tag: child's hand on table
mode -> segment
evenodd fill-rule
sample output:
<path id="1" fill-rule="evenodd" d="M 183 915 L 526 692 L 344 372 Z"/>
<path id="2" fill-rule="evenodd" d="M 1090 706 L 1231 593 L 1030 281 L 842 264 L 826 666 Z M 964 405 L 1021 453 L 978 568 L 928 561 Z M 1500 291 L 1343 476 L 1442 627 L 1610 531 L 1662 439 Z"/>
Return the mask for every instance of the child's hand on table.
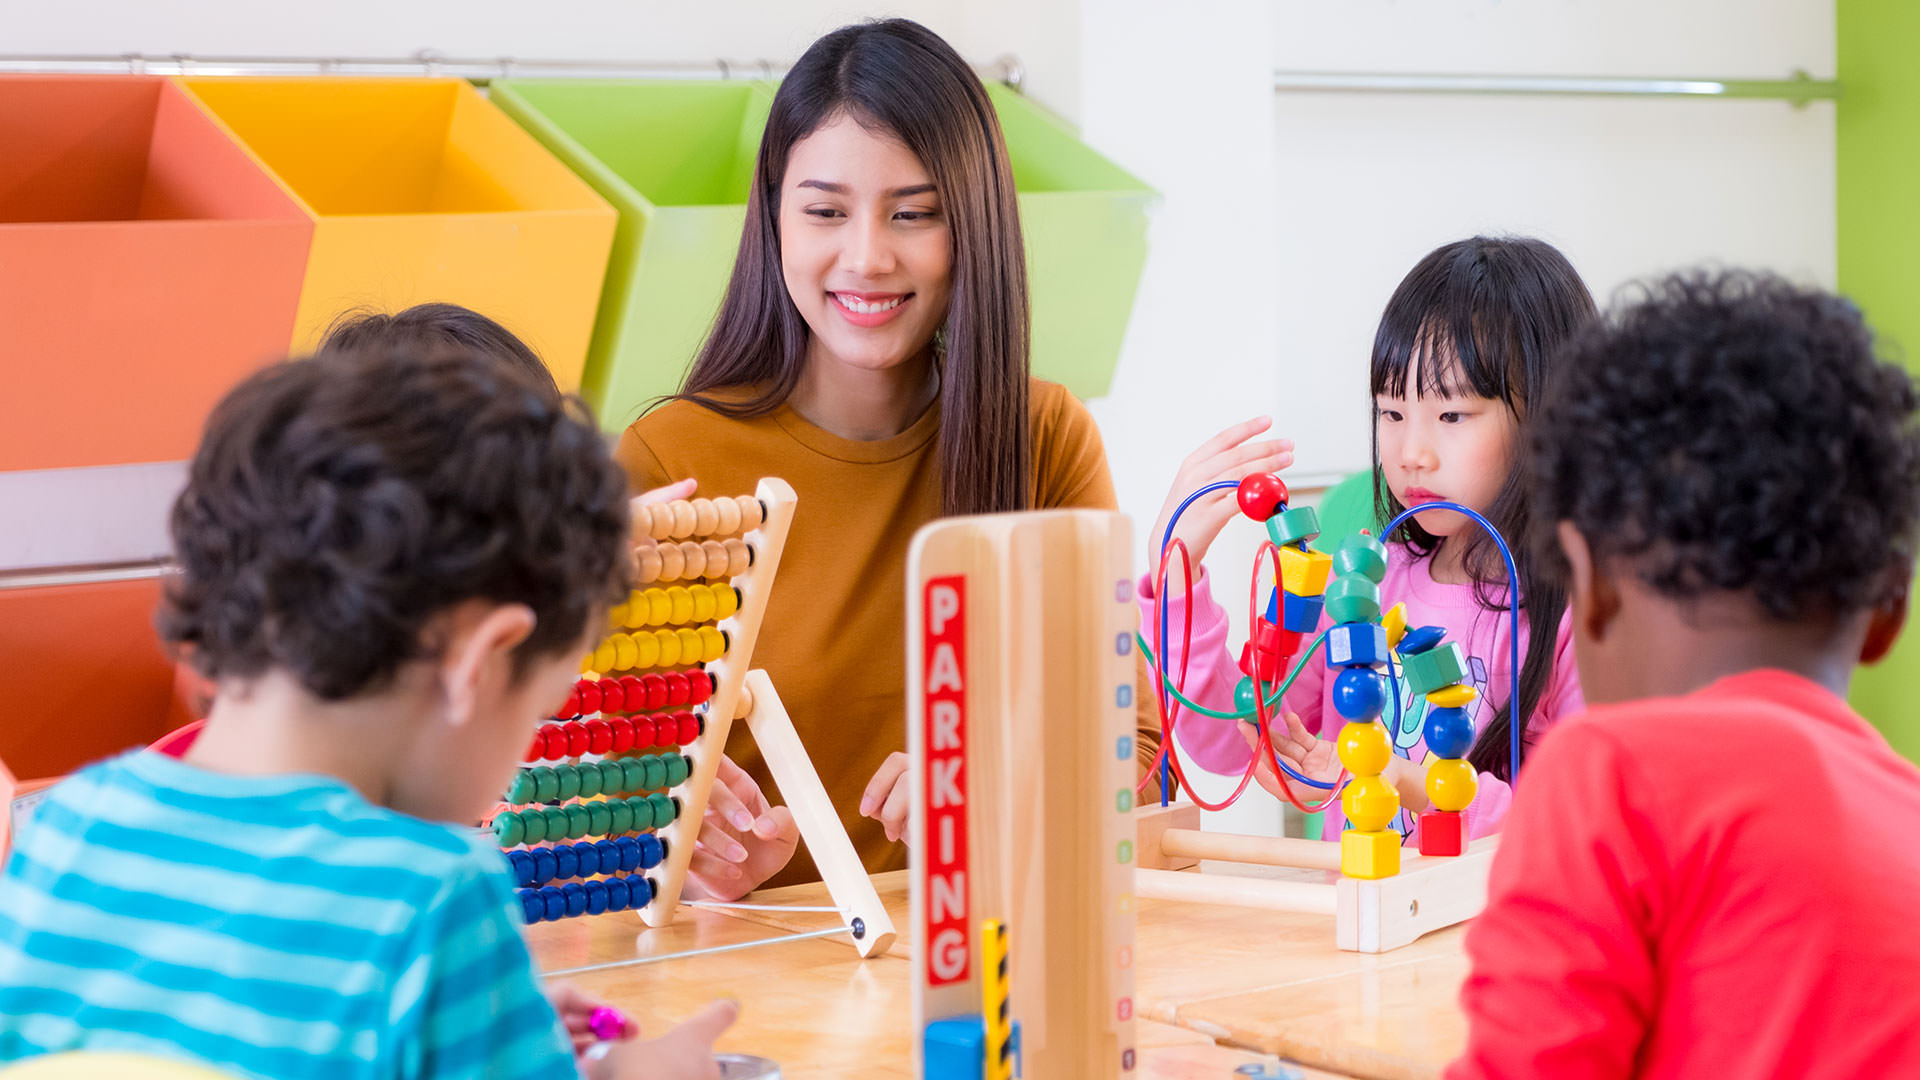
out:
<path id="1" fill-rule="evenodd" d="M 798 826 L 790 810 L 784 806 L 770 806 L 754 779 L 729 758 L 723 756 L 710 793 L 695 849 L 690 861 L 687 893 L 692 897 L 730 901 L 746 895 L 786 865 L 798 845 Z"/>
<path id="2" fill-rule="evenodd" d="M 713 1052 L 713 1043 L 737 1017 L 740 1006 L 729 999 L 712 1002 L 661 1037 L 643 1041 L 631 1040 L 612 1044 L 609 1052 L 602 1058 L 584 1063 L 583 1073 L 590 1080 L 718 1080 L 722 1074 Z"/>
<path id="3" fill-rule="evenodd" d="M 607 1002 L 586 993 L 570 983 L 558 982 L 546 986 L 546 994 L 572 1041 L 575 1054 L 579 1055 L 606 1036 L 594 1028 L 595 1014 L 603 1010 L 615 1012 Z M 637 1027 L 627 1023 L 619 1038 L 630 1039 L 637 1035 Z"/>

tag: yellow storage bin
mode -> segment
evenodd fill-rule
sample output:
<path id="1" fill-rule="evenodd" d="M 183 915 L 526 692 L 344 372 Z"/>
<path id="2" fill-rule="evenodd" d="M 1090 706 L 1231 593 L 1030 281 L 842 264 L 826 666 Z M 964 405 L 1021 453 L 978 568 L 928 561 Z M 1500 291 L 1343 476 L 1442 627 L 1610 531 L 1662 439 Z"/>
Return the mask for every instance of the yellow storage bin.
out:
<path id="1" fill-rule="evenodd" d="M 291 346 L 297 351 L 313 347 L 340 312 L 359 307 L 390 311 L 423 302 L 442 301 L 464 305 L 498 320 L 539 352 L 565 390 L 579 386 L 618 216 L 611 206 L 466 82 L 456 79 L 192 77 L 179 80 L 312 216 L 316 225 Z"/>

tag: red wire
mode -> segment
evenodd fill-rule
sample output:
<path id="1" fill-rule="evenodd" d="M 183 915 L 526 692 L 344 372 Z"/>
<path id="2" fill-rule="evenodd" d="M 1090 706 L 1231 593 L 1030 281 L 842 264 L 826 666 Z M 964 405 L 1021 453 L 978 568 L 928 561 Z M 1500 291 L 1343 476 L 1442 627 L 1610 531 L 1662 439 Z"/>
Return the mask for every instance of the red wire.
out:
<path id="1" fill-rule="evenodd" d="M 1273 761 L 1276 755 L 1271 743 L 1270 724 L 1271 719 L 1265 693 L 1259 678 L 1260 661 L 1257 645 L 1252 655 L 1256 723 L 1258 734 L 1254 760 L 1248 765 L 1248 775 L 1252 775 L 1261 763 Z M 1260 569 L 1263 556 L 1271 559 L 1276 580 L 1279 574 L 1278 547 L 1270 540 L 1263 540 L 1256 552 L 1249 589 L 1249 627 L 1257 627 L 1261 616 L 1259 604 Z M 1275 769 L 1276 780 L 1288 802 L 1304 813 L 1316 813 L 1330 805 L 1339 797 L 1341 786 L 1338 779 L 1325 800 L 1312 806 L 1305 804 L 1294 794 L 1292 784 Z"/>

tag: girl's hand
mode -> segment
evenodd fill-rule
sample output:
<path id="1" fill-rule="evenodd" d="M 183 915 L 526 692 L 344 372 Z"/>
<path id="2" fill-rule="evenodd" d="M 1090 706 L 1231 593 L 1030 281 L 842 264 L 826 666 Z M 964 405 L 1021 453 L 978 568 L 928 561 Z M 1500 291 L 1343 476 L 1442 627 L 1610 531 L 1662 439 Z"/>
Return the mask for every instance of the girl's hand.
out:
<path id="1" fill-rule="evenodd" d="M 713 1043 L 737 1017 L 739 1009 L 737 1002 L 722 1000 L 713 1002 L 659 1038 L 643 1041 L 628 1041 L 615 1044 L 603 1058 L 585 1063 L 584 1075 L 590 1080 L 718 1080 L 721 1074 L 713 1052 Z"/>
<path id="2" fill-rule="evenodd" d="M 1157 571 L 1166 527 L 1180 503 L 1196 490 L 1218 481 L 1238 482 L 1253 473 L 1282 471 L 1293 463 L 1294 442 L 1286 439 L 1248 441 L 1272 426 L 1269 417 L 1259 417 L 1231 426 L 1205 442 L 1182 462 L 1149 537 L 1149 565 Z M 1172 535 L 1184 541 L 1196 572 L 1211 543 L 1239 510 L 1235 492 L 1223 489 L 1195 501 L 1182 515 Z M 1169 590 L 1179 588 L 1177 571 L 1170 578 Z"/>
<path id="3" fill-rule="evenodd" d="M 911 761 L 906 753 L 893 752 L 887 758 L 866 787 L 859 805 L 860 815 L 874 818 L 883 824 L 887 838 L 894 841 L 906 840 L 910 807 L 910 786 L 905 774 Z"/>
<path id="4" fill-rule="evenodd" d="M 1269 720 L 1269 736 L 1276 756 L 1303 776 L 1330 784 L 1337 780 L 1343 768 L 1338 758 L 1334 741 L 1319 738 L 1307 730 L 1295 713 L 1285 712 Z M 1290 789 L 1297 801 L 1311 805 L 1323 802 L 1332 791 L 1302 784 L 1276 772 L 1271 758 L 1258 752 L 1258 731 L 1252 724 L 1240 724 L 1243 739 L 1256 751 L 1256 781 L 1276 798 L 1287 799 L 1286 789 Z M 1284 719 L 1284 725 L 1272 723 L 1273 719 Z"/>
<path id="5" fill-rule="evenodd" d="M 559 1016 L 572 1041 L 575 1054 L 579 1054 L 598 1039 L 590 1025 L 590 1018 L 597 1009 L 609 1007 L 609 1003 L 586 993 L 570 983 L 560 982 L 548 984 L 545 994 Z M 624 1037 L 629 1039 L 638 1033 L 636 1028 Z"/>
<path id="6" fill-rule="evenodd" d="M 799 831 L 791 811 L 786 806 L 770 806 L 754 779 L 730 759 L 723 756 L 712 788 L 693 855 L 689 863 L 690 895 L 729 902 L 747 894 L 786 865 L 797 847 Z"/>

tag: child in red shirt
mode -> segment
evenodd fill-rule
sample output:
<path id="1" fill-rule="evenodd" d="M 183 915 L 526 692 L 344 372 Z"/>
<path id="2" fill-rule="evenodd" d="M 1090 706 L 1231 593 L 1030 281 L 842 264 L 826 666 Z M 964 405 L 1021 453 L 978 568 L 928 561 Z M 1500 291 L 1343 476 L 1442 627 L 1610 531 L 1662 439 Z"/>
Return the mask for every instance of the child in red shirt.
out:
<path id="1" fill-rule="evenodd" d="M 1901 369 L 1875 361 L 1870 333 L 1851 303 L 1769 277 L 1736 273 L 1668 279 L 1574 340 L 1562 366 L 1564 380 L 1534 425 L 1536 539 L 1559 549 L 1570 590 L 1576 659 L 1590 711 L 1555 728 L 1530 759 L 1493 866 L 1488 907 L 1466 935 L 1473 971 L 1463 991 L 1471 1038 L 1447 1077 L 1792 1077 L 1920 1076 L 1920 862 L 1920 773 L 1842 700 L 1853 666 L 1885 655 L 1904 621 L 1920 516 L 1920 442 L 1914 385 Z"/>

